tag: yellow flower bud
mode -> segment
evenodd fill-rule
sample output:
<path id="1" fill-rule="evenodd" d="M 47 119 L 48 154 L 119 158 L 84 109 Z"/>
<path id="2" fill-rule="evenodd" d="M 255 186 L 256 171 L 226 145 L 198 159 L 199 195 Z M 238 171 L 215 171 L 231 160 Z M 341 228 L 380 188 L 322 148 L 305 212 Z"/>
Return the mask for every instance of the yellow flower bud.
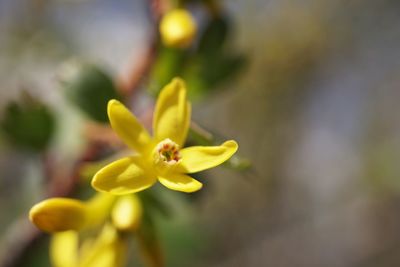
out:
<path id="1" fill-rule="evenodd" d="M 86 221 L 86 207 L 81 201 L 65 198 L 52 198 L 43 201 L 39 203 L 32 207 L 29 213 L 29 217 L 32 222 L 39 228 L 44 231 L 49 232 L 56 232 L 70 230 L 79 230 L 85 225 Z"/>
<path id="2" fill-rule="evenodd" d="M 113 225 L 118 229 L 123 231 L 127 231 L 129 230 L 133 231 L 137 229 L 140 224 L 143 212 L 141 203 L 139 199 L 136 195 L 127 195 L 119 197 L 114 206 L 111 214 Z"/>
<path id="3" fill-rule="evenodd" d="M 160 32 L 163 43 L 167 46 L 172 47 L 185 48 L 191 45 L 197 31 L 197 27 L 195 22 L 192 16 L 189 12 L 184 9 L 176 9 L 169 12 L 162 17 L 160 24 Z"/>

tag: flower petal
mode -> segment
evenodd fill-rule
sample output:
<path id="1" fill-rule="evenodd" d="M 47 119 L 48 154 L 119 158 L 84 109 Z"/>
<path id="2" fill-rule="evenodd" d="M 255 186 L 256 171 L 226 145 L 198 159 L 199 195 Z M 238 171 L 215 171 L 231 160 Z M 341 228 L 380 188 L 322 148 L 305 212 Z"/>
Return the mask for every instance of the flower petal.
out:
<path id="1" fill-rule="evenodd" d="M 238 150 L 238 145 L 235 141 L 231 140 L 226 142 L 219 146 L 197 146 L 185 148 L 179 151 L 182 159 L 179 168 L 179 172 L 192 173 L 197 172 L 214 167 L 221 164 L 227 160 Z"/>
<path id="2" fill-rule="evenodd" d="M 172 190 L 174 190 L 189 193 L 197 191 L 201 189 L 202 187 L 202 183 L 189 176 L 184 174 L 174 173 L 170 173 L 164 177 L 160 176 L 158 178 L 159 182 L 168 188 Z"/>
<path id="3" fill-rule="evenodd" d="M 155 108 L 153 124 L 153 128 L 155 139 L 159 142 L 167 138 L 182 146 L 185 142 L 190 123 L 191 112 L 191 108 L 186 98 L 186 86 L 183 80 L 175 77 L 170 83 L 163 88 L 159 95 Z"/>
<path id="4" fill-rule="evenodd" d="M 50 257 L 52 262 L 52 266 L 59 267 L 74 267 L 78 266 L 78 246 L 79 242 L 78 233 L 75 231 L 67 231 L 54 234 L 51 240 L 50 249 Z"/>
<path id="5" fill-rule="evenodd" d="M 116 100 L 110 100 L 108 103 L 108 115 L 111 125 L 113 129 L 122 140 L 131 148 L 140 152 L 144 152 L 151 140 L 151 138 L 146 130 L 140 123 L 137 119 L 123 104 Z"/>
<path id="6" fill-rule="evenodd" d="M 155 176 L 152 171 L 145 169 L 140 162 L 141 158 L 139 157 L 125 157 L 106 166 L 97 172 L 93 178 L 91 184 L 97 190 L 101 192 L 107 192 L 116 195 L 122 195 L 141 191 L 153 185 L 156 180 Z"/>
<path id="7" fill-rule="evenodd" d="M 85 226 L 86 222 L 86 218 L 87 212 L 85 204 L 82 202 L 77 200 L 65 198 L 52 198 L 43 201 L 37 204 L 31 208 L 29 215 L 30 220 L 39 228 L 44 231 L 49 232 L 57 232 L 69 230 L 78 230 Z"/>

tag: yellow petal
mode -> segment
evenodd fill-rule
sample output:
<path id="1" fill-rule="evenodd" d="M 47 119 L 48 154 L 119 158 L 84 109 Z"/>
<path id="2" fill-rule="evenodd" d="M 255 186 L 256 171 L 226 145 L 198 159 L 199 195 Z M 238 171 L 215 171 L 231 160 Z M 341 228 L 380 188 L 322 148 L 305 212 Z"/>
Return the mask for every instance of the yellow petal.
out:
<path id="1" fill-rule="evenodd" d="M 141 203 L 139 198 L 135 194 L 132 194 L 119 197 L 114 206 L 111 215 L 114 226 L 118 229 L 124 231 L 130 230 L 133 231 L 137 229 L 140 224 L 143 212 Z"/>
<path id="2" fill-rule="evenodd" d="M 31 208 L 29 215 L 30 220 L 39 228 L 44 231 L 49 232 L 56 232 L 70 230 L 78 230 L 85 226 L 86 220 L 86 209 L 85 205 L 81 201 L 65 198 L 52 198 L 43 201 L 37 204 Z"/>
<path id="3" fill-rule="evenodd" d="M 182 159 L 179 167 L 180 171 L 187 173 L 192 173 L 197 172 L 214 167 L 221 164 L 227 160 L 238 150 L 238 145 L 235 141 L 231 140 L 226 142 L 219 146 L 197 146 L 185 148 L 179 151 Z"/>
<path id="4" fill-rule="evenodd" d="M 74 267 L 78 266 L 78 243 L 79 245 L 78 233 L 75 231 L 67 231 L 54 234 L 51 240 L 50 249 L 50 257 L 52 262 L 52 266 L 57 267 Z"/>
<path id="5" fill-rule="evenodd" d="M 190 123 L 191 112 L 191 108 L 186 98 L 186 86 L 183 80 L 176 78 L 172 80 L 172 82 L 165 86 L 159 95 L 155 108 L 153 124 L 153 129 L 156 141 L 159 142 L 167 138 L 182 146 L 185 142 Z"/>
<path id="6" fill-rule="evenodd" d="M 111 125 L 113 129 L 117 134 L 129 147 L 142 153 L 145 152 L 146 149 L 151 140 L 151 139 L 146 129 L 141 125 L 137 119 L 123 104 L 116 100 L 110 100 L 108 103 L 108 115 Z"/>
<path id="7" fill-rule="evenodd" d="M 159 176 L 158 178 L 159 182 L 168 188 L 172 190 L 174 190 L 189 193 L 197 191 L 201 189 L 203 184 L 196 180 L 191 177 L 184 174 L 173 173 L 169 173 L 163 177 Z"/>
<path id="8" fill-rule="evenodd" d="M 141 191 L 153 185 L 156 180 L 155 176 L 152 171 L 143 167 L 142 158 L 138 157 L 125 157 L 106 166 L 96 173 L 91 183 L 95 189 L 101 192 L 107 192 L 116 195 L 122 195 Z"/>

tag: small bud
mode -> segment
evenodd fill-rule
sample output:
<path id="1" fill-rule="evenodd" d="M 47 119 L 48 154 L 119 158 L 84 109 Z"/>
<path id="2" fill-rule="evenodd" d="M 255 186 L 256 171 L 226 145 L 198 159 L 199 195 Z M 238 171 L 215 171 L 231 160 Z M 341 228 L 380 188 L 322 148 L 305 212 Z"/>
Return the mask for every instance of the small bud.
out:
<path id="1" fill-rule="evenodd" d="M 118 229 L 124 231 L 130 231 L 128 230 L 134 231 L 139 227 L 142 217 L 143 210 L 142 209 L 142 205 L 139 199 L 136 195 L 126 195 L 118 198 L 118 199 L 114 205 L 112 212 L 112 217 L 113 225 Z"/>
<path id="2" fill-rule="evenodd" d="M 43 201 L 39 203 L 32 207 L 29 213 L 29 219 L 39 228 L 44 231 L 49 232 L 57 232 L 71 230 L 79 230 L 85 225 L 86 221 L 86 206 L 81 201 L 65 198 L 52 198 Z"/>
<path id="3" fill-rule="evenodd" d="M 165 14 L 161 20 L 160 25 L 160 32 L 163 43 L 167 46 L 172 47 L 181 48 L 185 48 L 191 45 L 196 34 L 197 28 L 195 21 L 191 14 L 187 11 L 183 9 L 175 9 Z"/>

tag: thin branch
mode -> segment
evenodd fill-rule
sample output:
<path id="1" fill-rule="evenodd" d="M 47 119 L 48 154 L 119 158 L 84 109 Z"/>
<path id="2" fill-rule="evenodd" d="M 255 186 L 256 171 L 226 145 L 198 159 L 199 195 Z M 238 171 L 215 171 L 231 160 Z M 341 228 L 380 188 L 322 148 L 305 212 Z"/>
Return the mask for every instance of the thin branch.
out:
<path id="1" fill-rule="evenodd" d="M 156 57 L 156 53 L 158 40 L 158 23 L 162 15 L 166 11 L 169 0 L 148 0 L 148 6 L 150 10 L 150 15 L 152 20 L 153 30 L 151 33 L 150 39 L 145 51 L 139 59 L 135 56 L 133 60 L 131 60 L 132 64 L 128 67 L 126 74 L 121 76 L 117 83 L 118 84 L 122 94 L 125 96 L 133 97 L 136 91 L 140 86 L 146 76 L 152 65 Z"/>

